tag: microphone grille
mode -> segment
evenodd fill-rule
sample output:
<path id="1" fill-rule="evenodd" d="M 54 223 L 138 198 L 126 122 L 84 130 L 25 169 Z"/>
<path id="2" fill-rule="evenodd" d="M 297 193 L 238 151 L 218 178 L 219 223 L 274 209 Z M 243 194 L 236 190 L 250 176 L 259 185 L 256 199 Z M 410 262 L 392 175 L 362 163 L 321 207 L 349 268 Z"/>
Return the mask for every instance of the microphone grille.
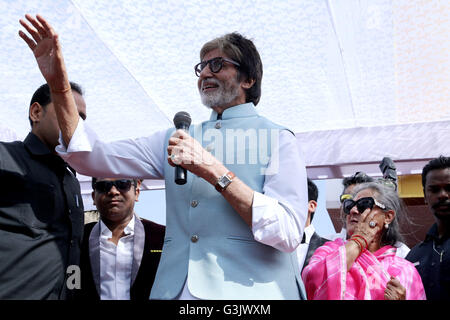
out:
<path id="1" fill-rule="evenodd" d="M 184 111 L 181 111 L 176 113 L 173 120 L 175 127 L 178 127 L 179 124 L 187 124 L 189 127 L 192 121 L 190 116 L 189 113 L 188 113 Z"/>

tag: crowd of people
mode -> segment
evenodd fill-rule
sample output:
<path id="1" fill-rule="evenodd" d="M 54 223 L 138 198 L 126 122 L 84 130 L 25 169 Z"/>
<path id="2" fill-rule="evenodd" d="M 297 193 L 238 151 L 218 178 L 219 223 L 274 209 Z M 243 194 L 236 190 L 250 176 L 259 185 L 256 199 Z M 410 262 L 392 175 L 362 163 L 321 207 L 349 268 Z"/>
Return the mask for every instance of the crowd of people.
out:
<path id="1" fill-rule="evenodd" d="M 33 96 L 29 110 L 31 132 L 23 142 L 0 143 L 0 176 L 3 182 L 0 197 L 0 299 L 86 299 L 90 300 L 201 299 L 324 299 L 397 300 L 450 299 L 449 265 L 450 158 L 442 156 L 429 162 L 422 173 L 425 200 L 436 220 L 424 241 L 409 251 L 402 242 L 399 221 L 407 214 L 396 190 L 361 173 L 345 179 L 341 202 L 341 213 L 345 222 L 342 233 L 326 239 L 316 233 L 312 223 L 317 204 L 318 188 L 306 175 L 304 160 L 300 155 L 295 136 L 290 130 L 258 114 L 255 109 L 261 97 L 262 63 L 258 52 L 252 41 L 236 32 L 208 41 L 200 50 L 200 62 L 195 66 L 201 102 L 212 110 L 210 119 L 184 130 L 169 129 L 140 138 L 105 143 L 82 120 L 86 119 L 86 106 L 80 86 L 70 81 L 57 34 L 43 17 L 26 15 L 26 20 L 19 20 L 27 33 L 20 31 L 19 35 L 31 49 L 46 83 Z M 166 203 L 166 227 L 141 218 L 134 212 L 134 204 L 139 198 L 141 179 L 165 179 Z M 76 172 L 92 177 L 92 197 L 100 215 L 100 221 L 83 225 L 83 206 Z M 185 184 L 174 183 L 174 169 L 177 165 L 188 172 Z"/>

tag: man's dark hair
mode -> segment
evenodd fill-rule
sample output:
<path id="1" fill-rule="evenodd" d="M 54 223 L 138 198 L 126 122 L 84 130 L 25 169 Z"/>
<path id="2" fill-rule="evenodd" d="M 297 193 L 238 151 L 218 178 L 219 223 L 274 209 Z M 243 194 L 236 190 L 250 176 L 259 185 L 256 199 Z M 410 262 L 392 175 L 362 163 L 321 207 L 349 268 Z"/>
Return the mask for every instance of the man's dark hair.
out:
<path id="1" fill-rule="evenodd" d="M 239 81 L 247 80 L 251 79 L 255 81 L 252 87 L 246 90 L 246 102 L 252 102 L 256 106 L 260 100 L 261 92 L 261 85 L 263 73 L 262 61 L 258 52 L 253 42 L 236 32 L 233 32 L 208 42 L 203 46 L 200 52 L 200 60 L 209 52 L 217 48 L 231 59 L 241 64 L 237 68 Z"/>
<path id="2" fill-rule="evenodd" d="M 30 102 L 30 107 L 33 103 L 37 102 L 38 103 L 45 109 L 47 105 L 51 103 L 51 96 L 50 89 L 47 83 L 41 85 L 34 93 Z M 80 85 L 76 83 L 72 82 L 70 82 L 71 89 L 81 95 L 83 95 L 83 91 Z M 29 121 L 31 126 L 33 126 L 33 124 L 31 119 L 29 116 Z"/>
<path id="3" fill-rule="evenodd" d="M 344 187 L 343 191 L 344 193 L 345 189 L 351 185 L 364 183 L 373 182 L 374 182 L 374 179 L 363 172 L 356 172 L 355 174 L 349 177 L 344 178 L 342 182 L 342 183 Z"/>
<path id="4" fill-rule="evenodd" d="M 427 163 L 424 167 L 422 171 L 422 182 L 423 188 L 425 188 L 426 182 L 426 177 L 429 172 L 433 170 L 443 169 L 450 168 L 450 157 L 445 157 L 441 155 L 437 158 L 433 159 Z"/>
<path id="5" fill-rule="evenodd" d="M 308 201 L 309 201 L 313 200 L 317 202 L 318 196 L 318 189 L 316 185 L 311 179 L 307 178 L 308 188 Z M 310 218 L 310 223 L 313 220 L 315 212 L 312 212 Z"/>
<path id="6" fill-rule="evenodd" d="M 307 178 L 308 188 L 308 201 L 315 200 L 313 201 L 317 201 L 318 197 L 318 189 L 316 185 L 311 179 Z"/>

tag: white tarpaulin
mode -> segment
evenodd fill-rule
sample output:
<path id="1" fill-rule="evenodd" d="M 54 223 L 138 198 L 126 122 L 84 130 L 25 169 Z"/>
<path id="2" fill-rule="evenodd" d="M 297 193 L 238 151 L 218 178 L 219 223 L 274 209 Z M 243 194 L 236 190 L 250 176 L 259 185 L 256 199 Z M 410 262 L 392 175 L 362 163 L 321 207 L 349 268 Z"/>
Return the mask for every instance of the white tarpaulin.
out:
<path id="1" fill-rule="evenodd" d="M 442 0 L 352 0 L 328 1 L 324 0 L 184 1 L 65 0 L 16 1 L 0 0 L 0 64 L 1 100 L 0 127 L 11 136 L 12 131 L 20 140 L 29 132 L 28 105 L 32 94 L 43 81 L 32 54 L 27 46 L 17 34 L 20 27 L 18 20 L 26 13 L 39 13 L 49 20 L 60 35 L 70 79 L 84 86 L 88 110 L 87 122 L 96 129 L 102 139 L 111 140 L 142 136 L 172 126 L 173 115 L 180 110 L 189 111 L 195 124 L 209 118 L 209 112 L 200 102 L 193 67 L 199 60 L 199 50 L 205 42 L 229 32 L 237 31 L 253 40 L 261 55 L 264 67 L 261 102 L 256 108 L 260 113 L 296 132 L 312 178 L 338 177 L 355 171 L 355 167 L 372 164 L 377 166 L 382 157 L 389 156 L 398 164 L 408 164 L 403 173 L 413 173 L 422 167 L 424 160 L 443 154 L 450 155 L 450 112 L 449 99 L 450 77 L 450 1 Z"/>

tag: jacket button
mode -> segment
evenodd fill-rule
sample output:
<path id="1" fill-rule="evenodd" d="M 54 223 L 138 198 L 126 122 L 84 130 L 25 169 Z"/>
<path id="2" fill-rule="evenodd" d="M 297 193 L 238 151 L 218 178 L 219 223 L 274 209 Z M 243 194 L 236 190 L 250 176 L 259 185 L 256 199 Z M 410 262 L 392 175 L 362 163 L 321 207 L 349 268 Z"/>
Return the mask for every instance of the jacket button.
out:
<path id="1" fill-rule="evenodd" d="M 221 122 L 216 122 L 215 127 L 216 129 L 220 129 L 221 127 Z"/>
<path id="2" fill-rule="evenodd" d="M 191 238 L 191 242 L 196 243 L 197 242 L 199 238 L 198 235 L 193 235 Z"/>
<path id="3" fill-rule="evenodd" d="M 195 208 L 196 206 L 197 208 L 198 202 L 197 200 L 196 200 L 192 200 L 191 203 L 191 207 Z"/>

